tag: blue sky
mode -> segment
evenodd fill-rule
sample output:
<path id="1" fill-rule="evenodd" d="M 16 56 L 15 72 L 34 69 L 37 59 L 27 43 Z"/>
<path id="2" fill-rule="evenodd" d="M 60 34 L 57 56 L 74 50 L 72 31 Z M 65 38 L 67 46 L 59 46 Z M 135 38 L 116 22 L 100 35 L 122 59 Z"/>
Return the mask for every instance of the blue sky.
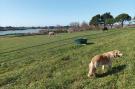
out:
<path id="1" fill-rule="evenodd" d="M 35 26 L 62 25 L 67 25 L 71 22 L 80 22 L 84 21 L 89 22 L 89 21 L 91 18 L 93 16 L 99 13 L 100 14 L 102 14 L 106 12 L 111 12 L 111 14 L 115 16 L 121 13 L 127 13 L 133 17 L 134 15 L 135 17 L 135 0 L 0 0 L 0 12 L 1 10 L 0 17 L 0 26 Z"/>

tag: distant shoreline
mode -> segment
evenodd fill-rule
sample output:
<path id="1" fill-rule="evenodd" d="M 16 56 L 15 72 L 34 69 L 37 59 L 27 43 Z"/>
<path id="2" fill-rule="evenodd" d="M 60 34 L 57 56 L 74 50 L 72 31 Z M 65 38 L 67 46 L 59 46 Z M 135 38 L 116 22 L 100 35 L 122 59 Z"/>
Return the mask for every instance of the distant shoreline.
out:
<path id="1" fill-rule="evenodd" d="M 24 34 L 37 33 L 41 30 L 43 29 L 16 29 L 14 30 L 0 30 L 0 35 L 13 35 L 20 34 Z"/>
<path id="2" fill-rule="evenodd" d="M 30 30 L 28 29 L 15 29 L 13 30 L 0 30 L 1 31 L 19 31 L 26 30 Z M 35 28 L 35 30 L 36 30 L 36 29 Z"/>
<path id="3" fill-rule="evenodd" d="M 0 31 L 18 31 L 31 29 L 40 29 L 38 28 L 34 28 L 30 27 L 32 28 L 28 27 L 0 27 Z"/>

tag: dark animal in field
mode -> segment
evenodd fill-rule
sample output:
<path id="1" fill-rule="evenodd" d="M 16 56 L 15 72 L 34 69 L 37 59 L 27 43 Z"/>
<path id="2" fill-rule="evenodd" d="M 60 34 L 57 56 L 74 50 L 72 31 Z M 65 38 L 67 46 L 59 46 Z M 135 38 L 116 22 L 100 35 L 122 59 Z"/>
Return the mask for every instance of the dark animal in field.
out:
<path id="1" fill-rule="evenodd" d="M 101 30 L 106 31 L 109 29 L 106 27 L 105 27 Z"/>

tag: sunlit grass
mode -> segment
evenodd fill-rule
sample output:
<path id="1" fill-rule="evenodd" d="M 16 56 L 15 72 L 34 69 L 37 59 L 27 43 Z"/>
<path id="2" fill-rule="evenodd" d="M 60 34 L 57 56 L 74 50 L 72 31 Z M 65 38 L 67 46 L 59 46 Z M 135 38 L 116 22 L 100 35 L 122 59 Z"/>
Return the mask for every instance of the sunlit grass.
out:
<path id="1" fill-rule="evenodd" d="M 27 89 L 25 88 L 32 89 L 117 89 L 115 88 L 122 89 L 134 89 L 135 85 L 135 71 L 134 73 L 135 65 L 135 51 L 134 53 L 135 47 L 135 29 L 124 29 L 120 30 L 111 30 L 106 32 L 98 31 L 91 31 L 72 33 L 59 34 L 54 36 L 50 37 L 46 35 L 26 36 L 22 37 L 0 37 L 0 88 L 3 89 Z M 89 79 L 87 76 L 88 70 L 88 65 L 91 59 L 94 55 L 102 53 L 108 51 L 113 50 L 116 49 L 123 51 L 124 56 L 115 60 L 114 59 L 112 71 L 103 76 Z M 81 45 L 76 45 L 73 40 L 79 37 L 83 37 L 87 38 L 89 42 L 93 42 L 95 44 Z M 99 69 L 99 74 L 102 75 L 102 71 L 101 73 Z"/>

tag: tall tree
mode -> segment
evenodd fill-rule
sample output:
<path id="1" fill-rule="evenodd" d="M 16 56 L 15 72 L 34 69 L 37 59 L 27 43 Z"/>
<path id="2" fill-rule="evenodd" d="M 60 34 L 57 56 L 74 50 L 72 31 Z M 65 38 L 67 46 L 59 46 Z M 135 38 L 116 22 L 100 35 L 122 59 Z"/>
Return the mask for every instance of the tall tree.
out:
<path id="1" fill-rule="evenodd" d="M 101 21 L 101 17 L 100 14 L 98 14 L 94 16 L 93 15 L 92 19 L 91 19 L 89 24 L 91 25 L 98 26 L 99 25 Z"/>
<path id="2" fill-rule="evenodd" d="M 113 18 L 113 17 L 110 12 L 107 12 L 101 15 L 101 21 L 102 21 L 104 25 L 104 29 L 105 28 L 107 23 L 105 23 L 109 21 L 110 22 Z M 109 20 L 108 21 L 108 19 L 109 19 Z"/>
<path id="3" fill-rule="evenodd" d="M 88 30 L 89 28 L 89 24 L 88 23 L 84 21 L 84 22 L 81 23 L 81 29 L 84 30 Z"/>
<path id="4" fill-rule="evenodd" d="M 129 14 L 123 13 L 119 15 L 115 18 L 116 22 L 120 22 L 122 27 L 123 27 L 125 21 L 130 21 L 131 20 L 131 16 L 127 15 Z"/>
<path id="5" fill-rule="evenodd" d="M 71 27 L 73 31 L 79 31 L 80 29 L 79 30 L 80 26 L 79 22 L 71 22 L 70 24 L 70 28 Z"/>
<path id="6" fill-rule="evenodd" d="M 105 23 L 111 26 L 111 29 L 113 25 L 115 21 L 115 19 L 114 18 L 109 18 L 111 19 L 106 19 Z"/>

